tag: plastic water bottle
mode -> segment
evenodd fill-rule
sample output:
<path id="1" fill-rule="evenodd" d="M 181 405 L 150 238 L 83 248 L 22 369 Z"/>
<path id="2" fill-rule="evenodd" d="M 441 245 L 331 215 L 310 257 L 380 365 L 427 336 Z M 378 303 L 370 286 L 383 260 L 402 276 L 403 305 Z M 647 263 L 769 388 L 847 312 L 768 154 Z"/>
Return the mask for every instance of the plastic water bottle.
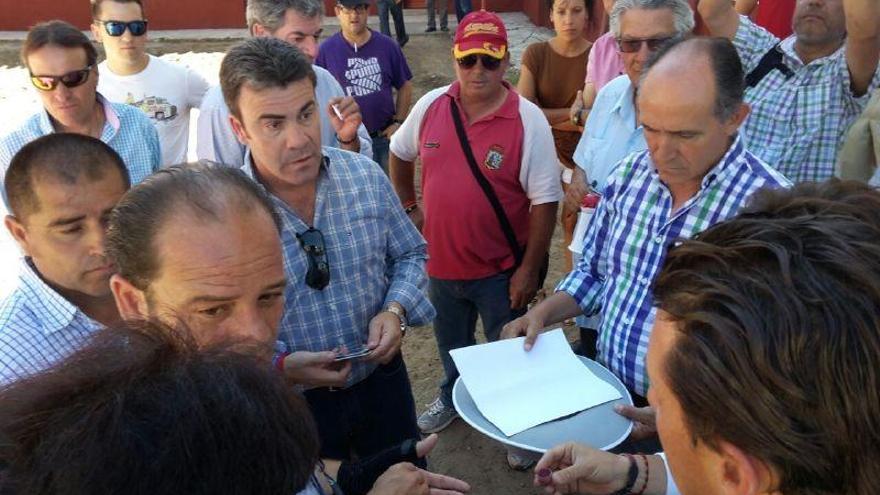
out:
<path id="1" fill-rule="evenodd" d="M 595 211 L 601 196 L 594 191 L 585 195 L 582 201 L 580 211 L 573 235 L 572 242 L 569 246 L 570 251 L 579 255 L 583 252 L 585 234 L 591 218 Z"/>

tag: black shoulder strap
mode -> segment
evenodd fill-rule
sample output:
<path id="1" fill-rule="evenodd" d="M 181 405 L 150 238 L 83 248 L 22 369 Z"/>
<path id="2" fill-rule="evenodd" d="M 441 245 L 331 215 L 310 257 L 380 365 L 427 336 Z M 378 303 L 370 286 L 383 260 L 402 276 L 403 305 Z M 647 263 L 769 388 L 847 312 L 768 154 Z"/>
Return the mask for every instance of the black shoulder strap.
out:
<path id="1" fill-rule="evenodd" d="M 511 224 L 494 190 L 488 180 L 480 170 L 474 156 L 461 120 L 457 104 L 451 96 L 449 99 L 451 103 L 450 107 L 457 134 L 462 148 L 474 178 L 476 179 L 492 207 L 511 250 L 513 252 L 516 266 L 518 266 L 522 263 L 523 255 L 522 250 L 517 240 Z"/>
<path id="2" fill-rule="evenodd" d="M 763 56 L 756 67 L 745 77 L 746 87 L 754 87 L 758 85 L 763 78 L 775 69 L 779 70 L 787 79 L 793 75 L 793 71 L 783 63 L 783 54 L 779 47 L 778 42 Z"/>

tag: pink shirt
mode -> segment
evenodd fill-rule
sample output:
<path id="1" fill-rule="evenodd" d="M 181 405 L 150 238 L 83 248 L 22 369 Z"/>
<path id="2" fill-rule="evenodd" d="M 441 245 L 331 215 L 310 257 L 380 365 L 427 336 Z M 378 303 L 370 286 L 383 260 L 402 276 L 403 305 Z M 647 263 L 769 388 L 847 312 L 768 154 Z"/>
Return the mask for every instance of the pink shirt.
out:
<path id="1" fill-rule="evenodd" d="M 611 32 L 607 32 L 596 40 L 590 52 L 587 64 L 585 83 L 593 83 L 596 92 L 613 79 L 624 73 L 624 66 L 618 51 L 618 47 L 615 38 Z"/>

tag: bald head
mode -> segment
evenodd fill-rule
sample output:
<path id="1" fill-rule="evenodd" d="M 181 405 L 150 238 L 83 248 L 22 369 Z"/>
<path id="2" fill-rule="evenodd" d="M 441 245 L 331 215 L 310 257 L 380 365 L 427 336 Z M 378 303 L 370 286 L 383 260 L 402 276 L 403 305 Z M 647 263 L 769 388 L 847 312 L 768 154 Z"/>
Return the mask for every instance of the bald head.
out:
<path id="1" fill-rule="evenodd" d="M 745 87 L 744 74 L 740 58 L 734 46 L 729 40 L 722 38 L 695 37 L 671 42 L 662 48 L 649 59 L 641 75 L 640 92 L 659 90 L 667 92 L 672 91 L 691 98 L 698 95 L 705 96 L 707 91 L 710 95 L 716 117 L 722 121 L 728 121 L 743 105 Z M 654 84 L 644 85 L 652 80 Z"/>

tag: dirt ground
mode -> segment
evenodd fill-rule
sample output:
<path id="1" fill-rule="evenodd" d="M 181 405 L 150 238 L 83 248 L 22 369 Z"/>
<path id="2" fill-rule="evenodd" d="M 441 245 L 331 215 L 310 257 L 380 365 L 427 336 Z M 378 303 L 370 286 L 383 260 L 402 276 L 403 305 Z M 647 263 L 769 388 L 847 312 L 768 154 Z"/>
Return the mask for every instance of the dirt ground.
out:
<path id="1" fill-rule="evenodd" d="M 459 419 L 440 434 L 440 442 L 429 458 L 431 470 L 459 477 L 469 482 L 475 495 L 512 495 L 541 493 L 531 485 L 531 474 L 511 471 L 506 464 L 504 448 L 471 428 Z M 451 35 L 443 33 L 428 36 L 414 35 L 404 50 L 414 76 L 414 101 L 429 90 L 450 83 L 454 78 L 451 51 Z M 442 371 L 431 326 L 412 328 L 404 343 L 404 352 L 419 414 L 434 399 Z M 154 54 L 193 52 L 222 52 L 237 40 L 161 40 L 151 42 L 149 50 Z M 563 274 L 562 242 L 557 228 L 551 255 L 550 271 L 545 286 L 549 291 Z M 20 43 L 4 41 L 0 43 L 0 65 L 19 66 L 18 52 Z M 508 75 L 508 80 L 515 81 L 517 74 L 512 70 Z M 566 328 L 570 337 L 574 336 L 574 328 Z M 482 330 L 478 329 L 480 339 Z"/>

